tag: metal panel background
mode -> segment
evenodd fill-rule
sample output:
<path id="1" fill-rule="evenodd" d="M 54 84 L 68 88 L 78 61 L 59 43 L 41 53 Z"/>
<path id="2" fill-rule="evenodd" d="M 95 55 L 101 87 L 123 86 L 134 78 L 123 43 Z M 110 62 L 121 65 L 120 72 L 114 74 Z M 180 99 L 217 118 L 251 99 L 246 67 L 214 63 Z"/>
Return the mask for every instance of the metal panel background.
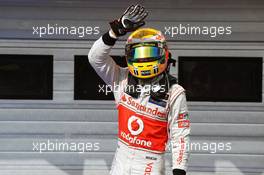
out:
<path id="1" fill-rule="evenodd" d="M 56 1 L 46 0 L 40 1 L 26 0 L 22 2 L 17 0 L 1 0 L 0 5 L 0 54 L 54 54 L 54 99 L 49 101 L 35 100 L 0 100 L 0 174 L 21 175 L 28 174 L 75 175 L 108 174 L 116 145 L 117 115 L 113 102 L 101 101 L 73 101 L 74 69 L 74 55 L 86 55 L 93 42 L 99 35 L 92 36 L 78 40 L 70 40 L 75 38 L 67 37 L 62 40 L 57 36 L 53 36 L 51 40 L 37 38 L 32 35 L 32 26 L 41 24 L 54 23 L 73 25 L 100 25 L 100 34 L 107 30 L 107 22 L 118 15 L 127 5 L 133 2 L 116 0 L 110 1 L 74 1 L 70 0 Z M 227 151 L 218 150 L 215 154 L 210 150 L 192 150 L 189 169 L 191 174 L 197 175 L 204 174 L 215 174 L 256 175 L 264 174 L 264 103 L 238 103 L 188 102 L 193 127 L 191 139 L 193 143 L 231 143 L 232 149 Z M 255 0 L 235 0 L 231 2 L 226 0 L 220 1 L 203 0 L 195 1 L 190 0 L 164 1 L 152 0 L 143 2 L 151 11 L 147 25 L 157 27 L 163 30 L 165 25 L 173 26 L 180 23 L 199 24 L 212 24 L 233 25 L 234 32 L 231 36 L 213 39 L 200 36 L 195 37 L 171 38 L 169 45 L 175 58 L 179 56 L 241 56 L 264 57 L 264 37 L 263 32 L 264 2 Z M 55 142 L 73 142 L 98 143 L 100 149 L 83 153 L 54 151 L 40 153 L 34 149 L 33 143 L 47 142 L 48 140 Z M 112 54 L 123 54 L 124 42 L 120 41 L 114 47 Z M 170 155 L 168 151 L 166 167 L 169 175 L 170 169 Z M 171 71 L 177 76 L 177 67 Z"/>

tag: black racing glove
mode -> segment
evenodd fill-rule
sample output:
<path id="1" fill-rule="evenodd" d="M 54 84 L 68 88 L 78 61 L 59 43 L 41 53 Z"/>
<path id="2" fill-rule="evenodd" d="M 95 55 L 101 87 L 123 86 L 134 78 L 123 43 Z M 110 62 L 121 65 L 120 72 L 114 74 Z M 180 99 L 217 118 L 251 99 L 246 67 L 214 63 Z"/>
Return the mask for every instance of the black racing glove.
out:
<path id="1" fill-rule="evenodd" d="M 138 4 L 135 6 L 136 5 L 132 5 L 126 9 L 126 10 L 123 14 L 120 19 L 110 22 L 110 25 L 112 30 L 117 37 L 125 35 L 127 32 L 131 32 L 134 31 L 145 24 L 144 19 L 147 17 L 148 13 L 143 6 L 142 6 Z"/>
<path id="2" fill-rule="evenodd" d="M 173 175 L 186 175 L 186 172 L 184 170 L 178 169 L 173 169 Z"/>

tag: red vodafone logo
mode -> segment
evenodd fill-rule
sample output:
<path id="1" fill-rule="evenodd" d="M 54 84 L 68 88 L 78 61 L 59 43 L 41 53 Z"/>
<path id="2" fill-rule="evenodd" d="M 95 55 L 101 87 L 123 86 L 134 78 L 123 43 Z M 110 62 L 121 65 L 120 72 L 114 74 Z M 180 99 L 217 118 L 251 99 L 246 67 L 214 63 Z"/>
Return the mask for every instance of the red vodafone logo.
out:
<path id="1" fill-rule="evenodd" d="M 144 124 L 142 120 L 140 118 L 133 115 L 134 116 L 131 116 L 128 120 L 128 129 L 132 135 L 138 135 L 142 132 L 144 128 Z"/>

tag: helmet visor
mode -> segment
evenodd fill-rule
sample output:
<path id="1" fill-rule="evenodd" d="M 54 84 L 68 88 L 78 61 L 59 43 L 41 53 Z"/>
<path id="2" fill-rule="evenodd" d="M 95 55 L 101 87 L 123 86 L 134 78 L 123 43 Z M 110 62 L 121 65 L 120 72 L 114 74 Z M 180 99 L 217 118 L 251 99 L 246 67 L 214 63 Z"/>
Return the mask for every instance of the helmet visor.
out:
<path id="1" fill-rule="evenodd" d="M 146 46 L 142 46 L 140 47 L 132 48 L 128 54 L 127 53 L 128 61 L 131 62 L 149 62 L 157 60 L 162 56 L 163 49 L 159 48 L 160 47 Z"/>

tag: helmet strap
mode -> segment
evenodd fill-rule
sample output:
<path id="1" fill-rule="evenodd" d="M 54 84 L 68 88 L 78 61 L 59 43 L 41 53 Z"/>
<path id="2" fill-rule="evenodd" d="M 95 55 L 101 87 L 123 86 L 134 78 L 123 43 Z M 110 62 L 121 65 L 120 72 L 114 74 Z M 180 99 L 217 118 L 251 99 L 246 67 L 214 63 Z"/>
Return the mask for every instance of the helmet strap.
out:
<path id="1" fill-rule="evenodd" d="M 139 80 L 135 77 L 129 72 L 128 75 L 128 79 L 127 83 L 128 82 L 126 87 L 125 89 L 125 93 L 126 93 L 134 98 L 138 98 L 140 94 L 140 92 L 135 89 L 137 88 L 139 84 Z"/>
<path id="2" fill-rule="evenodd" d="M 160 86 L 160 89 L 156 91 L 155 92 L 153 88 L 151 88 L 150 93 L 152 99 L 157 100 L 166 99 L 168 98 L 167 94 L 169 89 L 169 85 L 167 73 L 165 72 L 160 75 L 161 76 L 163 77 L 158 81 L 158 86 Z M 153 85 L 155 85 L 154 83 Z"/>
<path id="3" fill-rule="evenodd" d="M 166 72 L 169 74 L 170 69 L 171 65 L 174 67 L 176 66 L 176 60 L 172 58 L 171 54 L 169 51 L 169 56 L 167 65 Z"/>

